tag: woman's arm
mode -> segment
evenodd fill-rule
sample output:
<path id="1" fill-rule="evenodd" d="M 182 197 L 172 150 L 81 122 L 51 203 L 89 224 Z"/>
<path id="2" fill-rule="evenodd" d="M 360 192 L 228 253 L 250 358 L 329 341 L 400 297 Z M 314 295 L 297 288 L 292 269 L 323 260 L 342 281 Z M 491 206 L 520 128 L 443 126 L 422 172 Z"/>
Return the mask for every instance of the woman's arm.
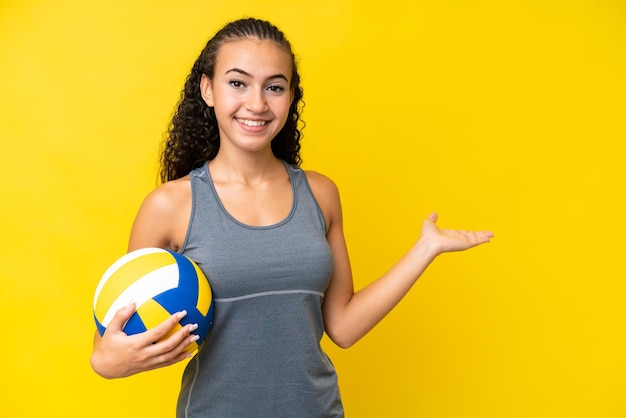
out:
<path id="1" fill-rule="evenodd" d="M 343 232 L 342 213 L 338 190 L 331 180 L 317 173 L 307 172 L 313 192 L 323 211 L 328 225 L 327 237 L 334 259 L 334 267 L 332 279 L 324 297 L 323 313 L 326 332 L 335 343 L 342 347 L 349 347 L 365 335 L 388 314 L 407 293 L 432 261 L 442 252 L 461 251 L 489 241 L 493 234 L 488 231 L 441 230 L 436 226 L 437 214 L 432 214 L 423 222 L 421 236 L 411 249 L 381 277 L 355 293 L 349 259 Z"/>
<path id="2" fill-rule="evenodd" d="M 165 340 L 159 341 L 174 328 L 186 312 L 178 312 L 159 325 L 145 332 L 129 336 L 122 331 L 123 326 L 137 308 L 132 303 L 117 312 L 102 337 L 96 331 L 94 339 L 94 346 L 90 361 L 94 371 L 105 378 L 118 378 L 170 365 L 190 357 L 184 349 L 198 337 L 189 333 L 196 328 L 192 325 L 187 325 Z M 140 248 L 155 247 L 177 250 L 181 244 L 185 234 L 190 212 L 190 189 L 189 182 L 182 179 L 161 186 L 146 197 L 137 215 L 131 232 L 128 251 L 132 251 Z"/>

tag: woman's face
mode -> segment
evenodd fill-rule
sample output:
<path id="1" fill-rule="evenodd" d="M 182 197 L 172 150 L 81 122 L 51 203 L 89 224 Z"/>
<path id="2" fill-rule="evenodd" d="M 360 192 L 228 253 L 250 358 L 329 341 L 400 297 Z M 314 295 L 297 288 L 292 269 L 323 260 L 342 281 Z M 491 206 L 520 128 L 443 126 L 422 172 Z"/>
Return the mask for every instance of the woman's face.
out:
<path id="1" fill-rule="evenodd" d="M 207 105 L 214 108 L 219 127 L 220 137 L 220 150 L 232 148 L 248 152 L 271 151 L 271 141 L 283 127 L 289 115 L 289 110 L 293 97 L 293 91 L 290 87 L 292 70 L 291 58 L 287 52 L 271 40 L 260 40 L 253 37 L 225 43 L 220 49 L 217 56 L 213 80 L 209 80 L 207 76 L 203 76 L 201 84 L 202 95 Z"/>

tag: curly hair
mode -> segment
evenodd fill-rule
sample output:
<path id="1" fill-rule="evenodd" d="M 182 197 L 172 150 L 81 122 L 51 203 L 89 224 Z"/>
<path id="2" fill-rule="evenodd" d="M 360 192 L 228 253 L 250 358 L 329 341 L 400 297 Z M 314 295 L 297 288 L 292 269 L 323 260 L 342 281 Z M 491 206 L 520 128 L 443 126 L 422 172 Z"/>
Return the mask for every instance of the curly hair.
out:
<path id="1" fill-rule="evenodd" d="M 228 23 L 210 39 L 195 62 L 190 73 L 187 77 L 175 112 L 162 145 L 160 179 L 162 183 L 182 177 L 216 156 L 220 145 L 219 131 L 214 109 L 208 106 L 201 97 L 200 82 L 203 74 L 213 80 L 217 56 L 222 45 L 228 42 L 249 38 L 273 41 L 290 55 L 292 63 L 291 87 L 295 94 L 289 110 L 289 115 L 284 126 L 272 141 L 271 146 L 274 155 L 290 164 L 298 165 L 302 163 L 300 155 L 300 140 L 302 135 L 298 125 L 303 94 L 295 58 L 290 43 L 279 29 L 269 22 L 252 18 L 245 18 Z"/>

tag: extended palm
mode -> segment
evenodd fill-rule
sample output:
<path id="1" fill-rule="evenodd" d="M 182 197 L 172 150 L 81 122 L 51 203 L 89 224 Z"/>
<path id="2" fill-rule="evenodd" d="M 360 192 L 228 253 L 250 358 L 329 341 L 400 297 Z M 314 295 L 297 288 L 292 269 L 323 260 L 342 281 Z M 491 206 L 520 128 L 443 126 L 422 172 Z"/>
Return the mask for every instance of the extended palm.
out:
<path id="1" fill-rule="evenodd" d="M 487 242 L 495 235 L 490 231 L 473 231 L 450 229 L 441 229 L 436 224 L 438 216 L 434 213 L 424 220 L 422 227 L 422 231 L 420 239 L 434 246 L 440 252 L 462 251 Z"/>

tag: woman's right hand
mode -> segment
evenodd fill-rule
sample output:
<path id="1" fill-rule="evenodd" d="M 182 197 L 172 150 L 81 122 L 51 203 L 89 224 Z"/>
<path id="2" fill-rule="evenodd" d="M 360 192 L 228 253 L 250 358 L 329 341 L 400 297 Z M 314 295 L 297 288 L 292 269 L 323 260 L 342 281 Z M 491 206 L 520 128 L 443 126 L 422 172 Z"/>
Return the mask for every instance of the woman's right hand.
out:
<path id="1" fill-rule="evenodd" d="M 194 324 L 186 325 L 167 338 L 178 322 L 186 315 L 185 311 L 176 313 L 157 326 L 139 334 L 127 335 L 123 330 L 124 325 L 135 311 L 135 305 L 132 303 L 117 311 L 102 337 L 96 332 L 94 339 L 94 348 L 90 359 L 91 365 L 95 372 L 104 378 L 111 379 L 129 376 L 137 373 L 171 365 L 181 361 L 191 356 L 189 352 L 184 350 L 193 342 L 199 337 L 190 333 L 198 327 Z"/>

